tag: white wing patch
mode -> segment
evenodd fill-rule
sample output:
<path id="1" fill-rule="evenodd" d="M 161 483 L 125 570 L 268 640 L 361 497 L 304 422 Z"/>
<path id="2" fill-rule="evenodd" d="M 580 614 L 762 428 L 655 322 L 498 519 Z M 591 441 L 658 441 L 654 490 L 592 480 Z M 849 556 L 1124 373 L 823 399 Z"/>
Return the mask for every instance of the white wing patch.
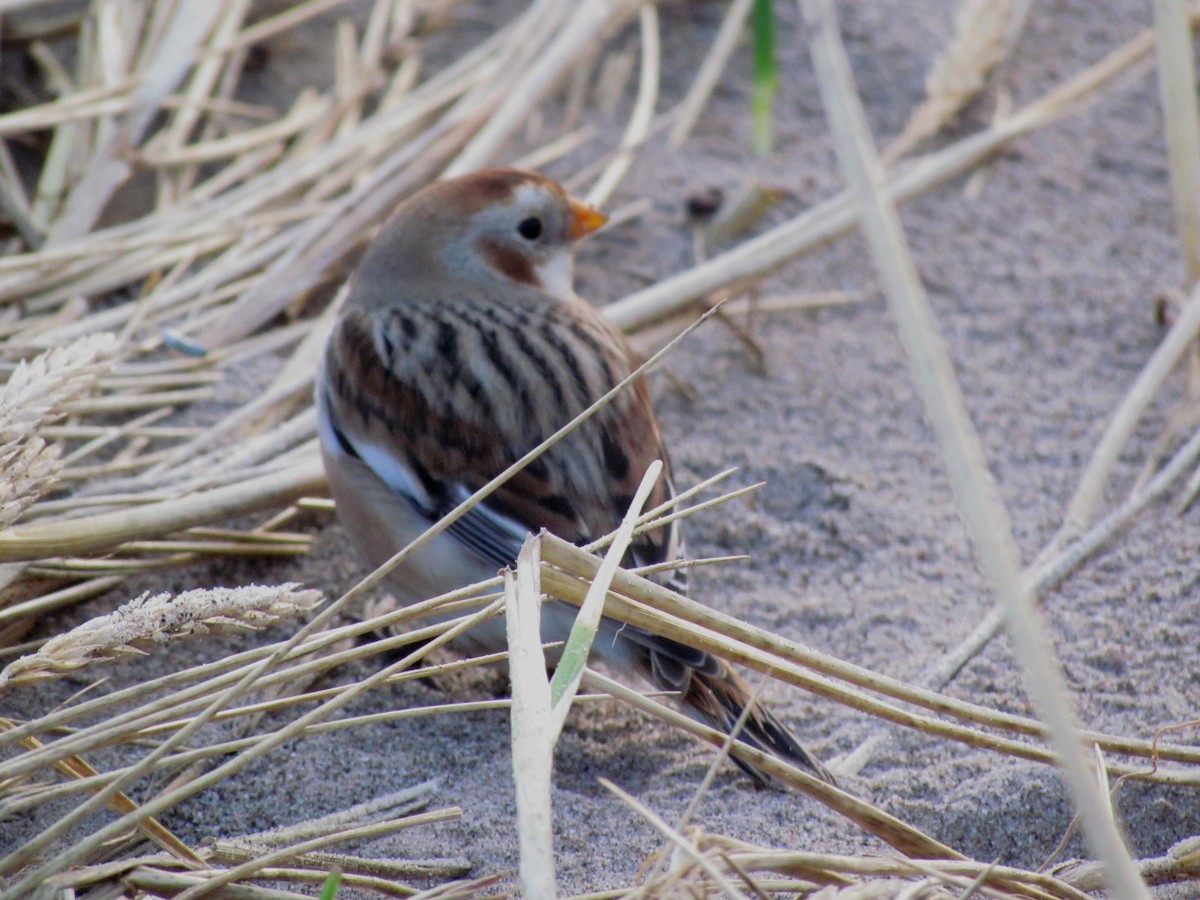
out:
<path id="1" fill-rule="evenodd" d="M 432 499 L 406 464 L 386 450 L 366 441 L 357 441 L 337 425 L 334 420 L 323 390 L 318 389 L 316 393 L 319 441 L 327 453 L 333 455 L 346 453 L 346 445 L 392 490 L 407 497 L 419 507 L 428 511 L 432 506 Z M 322 384 L 323 379 L 318 378 L 317 385 Z"/>

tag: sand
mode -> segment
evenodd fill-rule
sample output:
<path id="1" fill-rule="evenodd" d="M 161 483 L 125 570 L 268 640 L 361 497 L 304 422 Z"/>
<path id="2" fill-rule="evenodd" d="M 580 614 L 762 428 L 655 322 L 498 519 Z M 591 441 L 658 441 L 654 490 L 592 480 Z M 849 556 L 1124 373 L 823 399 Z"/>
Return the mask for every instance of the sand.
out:
<path id="1" fill-rule="evenodd" d="M 765 354 L 762 367 L 729 328 L 712 321 L 688 341 L 651 380 L 679 482 L 685 486 L 732 465 L 736 484 L 767 482 L 757 495 L 689 520 L 686 538 L 696 556 L 745 553 L 750 559 L 696 572 L 694 597 L 787 637 L 896 678 L 914 681 L 979 623 L 993 606 L 957 515 L 935 444 L 862 240 L 851 234 L 811 253 L 757 286 L 760 297 L 845 290 L 854 300 L 838 307 L 760 315 L 746 325 Z M 1181 282 L 1154 69 L 1143 65 L 1083 112 L 1016 140 L 971 178 L 959 178 L 903 207 L 902 222 L 1027 564 L 1051 538 L 1103 426 L 1164 333 L 1154 317 L 1155 298 Z M 168 825 L 189 841 L 274 828 L 436 778 L 433 806 L 461 806 L 462 819 L 361 845 L 365 856 L 465 857 L 474 876 L 501 872 L 511 887 L 517 862 L 507 715 L 484 711 L 370 727 L 297 741 L 170 814 Z M 1200 685 L 1195 663 L 1200 627 L 1195 559 L 1200 516 L 1157 504 L 1045 598 L 1042 617 L 1086 727 L 1139 738 L 1194 716 Z M 591 240 L 579 255 L 579 292 L 601 305 L 689 266 L 693 249 L 683 210 L 687 195 L 715 185 L 731 192 L 750 175 L 785 192 L 760 228 L 794 215 L 842 188 L 795 5 L 778 3 L 781 77 L 772 154 L 756 159 L 749 149 L 749 53 L 742 45 L 689 142 L 676 152 L 659 136 L 641 151 L 611 207 L 644 198 L 646 214 Z M 560 887 L 565 894 L 630 885 L 643 861 L 662 846 L 652 829 L 597 782 L 608 777 L 670 821 L 684 809 L 711 756 L 708 749 L 607 699 L 574 710 L 557 749 L 554 801 Z M 1051 769 L 894 728 L 844 785 L 972 858 L 1037 868 L 1061 840 L 1072 814 L 1060 781 Z M 872 127 L 881 143 L 894 135 L 923 94 L 924 72 L 950 32 L 954 3 L 849 0 L 839 4 L 843 33 Z M 1002 93 L 1017 106 L 1035 99 L 1149 24 L 1149 4 L 1136 1 L 1035 3 L 1016 53 L 941 141 L 984 127 Z M 708 831 L 768 846 L 850 853 L 886 851 L 885 846 L 801 795 L 759 790 L 727 765 L 701 804 L 695 821 Z M 314 554 L 294 564 L 244 563 L 189 569 L 125 588 L 46 626 L 52 630 L 101 611 L 146 586 L 175 590 L 203 584 L 299 580 L 335 595 L 364 571 L 337 525 L 323 518 Z M 1115 800 L 1135 856 L 1156 856 L 1200 830 L 1196 789 L 1130 783 Z M 833 763 L 882 727 L 874 719 L 775 683 L 766 690 L 772 707 L 820 757 Z M 661 6 L 664 82 L 660 110 L 678 102 L 720 21 L 725 4 L 676 0 Z M 1032 711 L 1008 642 L 1001 636 L 969 662 L 945 690 L 954 696 L 1019 714 Z M 352 713 L 491 696 L 506 689 L 501 672 L 483 670 L 375 692 Z M 1150 409 L 1115 468 L 1104 502 L 1119 503 L 1153 456 L 1155 440 L 1182 395 L 1179 375 Z M 256 91 L 283 90 L 327 43 L 316 29 L 275 45 Z M 145 678 L 205 650 L 181 648 L 110 671 L 118 684 Z M 451 28 L 482 28 L 509 7 L 473 2 L 456 11 Z M 78 689 L 96 673 L 48 687 L 36 705 Z M 547 169 L 565 178 L 588 160 L 587 148 Z M 593 124 L 619 130 L 628 102 Z M 1200 888 L 1159 888 L 1161 896 L 1200 896 Z M 27 834 L 32 821 L 2 826 L 10 838 Z M 228 390 L 253 390 L 255 374 Z M 1065 855 L 1087 853 L 1076 837 Z M 637 47 L 633 30 L 617 42 Z M 551 102 L 545 128 L 561 111 Z"/>

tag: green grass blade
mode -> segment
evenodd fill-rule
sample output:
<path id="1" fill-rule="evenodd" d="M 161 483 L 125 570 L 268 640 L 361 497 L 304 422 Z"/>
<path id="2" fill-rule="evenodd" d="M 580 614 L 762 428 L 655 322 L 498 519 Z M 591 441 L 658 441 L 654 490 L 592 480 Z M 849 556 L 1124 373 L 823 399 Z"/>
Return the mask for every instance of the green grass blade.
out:
<path id="1" fill-rule="evenodd" d="M 777 84 L 777 74 L 775 56 L 776 34 L 772 0 L 755 0 L 752 23 L 753 35 L 752 147 L 757 154 L 765 156 L 770 152 L 772 140 L 771 107 Z"/>

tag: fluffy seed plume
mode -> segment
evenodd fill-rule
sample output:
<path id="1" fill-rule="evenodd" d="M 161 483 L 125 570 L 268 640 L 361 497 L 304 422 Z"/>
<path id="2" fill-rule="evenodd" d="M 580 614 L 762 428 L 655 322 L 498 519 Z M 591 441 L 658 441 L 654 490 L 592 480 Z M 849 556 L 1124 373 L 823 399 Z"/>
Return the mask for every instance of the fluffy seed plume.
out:
<path id="1" fill-rule="evenodd" d="M 116 358 L 117 339 L 106 333 L 82 338 L 64 347 L 52 349 L 18 365 L 7 382 L 0 389 L 0 529 L 11 524 L 53 485 L 61 468 L 60 447 L 48 444 L 36 434 L 42 426 L 64 415 L 65 405 L 84 396 L 93 389 L 98 378 L 110 369 Z"/>
<path id="2" fill-rule="evenodd" d="M 16 659 L 0 673 L 0 691 L 11 685 L 34 683 L 93 663 L 110 661 L 145 652 L 142 648 L 216 630 L 242 630 L 266 627 L 282 618 L 299 615 L 313 608 L 323 599 L 320 591 L 300 588 L 295 582 L 276 586 L 252 586 L 190 590 L 173 597 L 168 592 L 151 596 L 147 593 L 123 605 L 110 614 L 98 617 L 48 641 L 35 653 Z"/>
<path id="3" fill-rule="evenodd" d="M 115 360 L 117 340 L 111 333 L 85 336 L 63 347 L 51 349 L 28 361 L 21 362 L 0 390 L 0 439 L 6 442 L 17 436 L 31 433 L 44 424 L 62 416 L 66 404 L 83 396 L 92 389 L 98 377 L 110 368 Z"/>
<path id="4" fill-rule="evenodd" d="M 883 155 L 889 163 L 911 151 L 917 144 L 936 133 L 947 121 L 982 91 L 987 76 L 994 67 L 1009 55 L 1019 35 L 1030 5 L 1030 0 L 961 0 L 955 19 L 955 35 L 932 66 L 926 78 L 926 99 L 913 112 L 901 133 Z"/>
<path id="5" fill-rule="evenodd" d="M 47 444 L 42 438 L 31 436 L 25 440 L 19 440 L 0 445 L 0 471 L 3 475 L 0 479 L 0 528 L 4 528 L 17 520 L 21 514 L 53 485 L 61 468 L 60 446 Z"/>

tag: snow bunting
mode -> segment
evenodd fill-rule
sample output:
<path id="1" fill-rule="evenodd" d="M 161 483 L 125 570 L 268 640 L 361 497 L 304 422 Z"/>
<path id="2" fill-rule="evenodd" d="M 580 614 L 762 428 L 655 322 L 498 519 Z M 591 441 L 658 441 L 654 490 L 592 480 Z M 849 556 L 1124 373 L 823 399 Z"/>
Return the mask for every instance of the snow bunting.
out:
<path id="1" fill-rule="evenodd" d="M 331 489 L 344 525 L 370 562 L 377 566 L 613 387 L 636 367 L 635 356 L 620 331 L 573 291 L 574 246 L 606 221 L 603 213 L 567 195 L 557 183 L 534 173 L 498 168 L 430 185 L 401 205 L 370 246 L 351 282 L 346 301 L 329 337 L 316 385 L 320 439 Z M 668 459 L 645 382 L 640 379 L 393 571 L 386 583 L 397 601 L 408 605 L 488 578 L 514 562 L 527 534 L 543 528 L 578 545 L 615 530 L 651 461 Z M 694 648 L 606 618 L 592 650 L 614 670 L 639 674 L 660 689 L 675 691 L 690 715 L 728 733 L 753 699 L 746 683 L 725 662 Z M 754 705 L 739 736 L 750 744 L 831 781 L 825 769 L 767 709 Z M 675 560 L 683 550 L 675 523 L 635 538 L 627 563 L 639 566 Z M 507 647 L 503 622 L 494 618 L 461 636 L 458 645 L 473 652 L 493 652 Z M 566 639 L 575 609 L 556 600 L 543 606 L 543 640 Z M 648 509 L 670 499 L 671 483 L 666 473 L 650 498 Z M 676 590 L 686 590 L 685 577 L 679 571 L 654 576 Z M 771 782 L 765 774 L 738 761 L 760 783 Z"/>

